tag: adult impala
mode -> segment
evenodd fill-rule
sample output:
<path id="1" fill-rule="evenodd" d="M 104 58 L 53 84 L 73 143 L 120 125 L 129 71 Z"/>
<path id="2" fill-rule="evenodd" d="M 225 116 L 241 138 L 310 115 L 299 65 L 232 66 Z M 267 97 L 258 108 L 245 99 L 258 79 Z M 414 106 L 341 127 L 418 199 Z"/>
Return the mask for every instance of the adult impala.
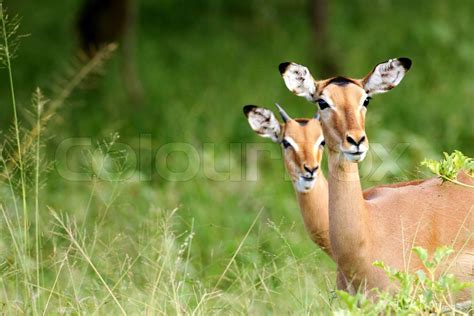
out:
<path id="1" fill-rule="evenodd" d="M 284 124 L 278 121 L 271 110 L 253 105 L 248 105 L 243 108 L 244 113 L 248 120 L 250 127 L 261 137 L 270 138 L 274 143 L 281 144 L 284 155 L 285 166 L 290 177 L 295 191 L 305 227 L 312 240 L 334 260 L 334 256 L 330 246 L 328 211 L 328 182 L 319 167 L 321 165 L 324 143 L 320 121 L 314 117 L 309 119 L 305 118 L 293 119 L 277 104 L 278 109 Z M 337 274 L 337 287 L 342 288 L 349 288 L 342 273 Z"/>
<path id="2" fill-rule="evenodd" d="M 391 286 L 384 272 L 373 266 L 373 261 L 380 260 L 394 268 L 401 270 L 415 271 L 422 268 L 421 262 L 410 255 L 412 246 L 422 246 L 431 253 L 440 245 L 449 245 L 455 249 L 455 253 L 445 265 L 443 270 L 454 274 L 462 280 L 473 281 L 474 251 L 474 244 L 472 239 L 474 203 L 474 190 L 448 182 L 443 183 L 437 178 L 395 184 L 362 192 L 357 163 L 363 160 L 367 152 L 369 144 L 365 129 L 365 117 L 371 96 L 388 91 L 399 84 L 412 64 L 408 58 L 397 58 L 377 65 L 368 75 L 361 79 L 338 77 L 316 81 L 306 67 L 293 63 L 282 63 L 279 68 L 286 85 L 291 92 L 319 105 L 323 131 L 329 152 L 329 226 L 331 246 L 342 277 L 349 281 L 355 289 L 366 290 L 377 287 L 382 289 Z M 457 180 L 467 183 L 474 184 L 474 180 L 466 174 L 460 173 Z M 457 299 L 471 298 L 466 290 Z"/>

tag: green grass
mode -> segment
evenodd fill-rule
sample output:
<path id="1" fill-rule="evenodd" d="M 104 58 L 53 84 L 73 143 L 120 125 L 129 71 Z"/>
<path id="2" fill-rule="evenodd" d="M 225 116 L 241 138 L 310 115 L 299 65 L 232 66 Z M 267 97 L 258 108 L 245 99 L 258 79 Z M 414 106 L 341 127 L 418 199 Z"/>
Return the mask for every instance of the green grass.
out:
<path id="1" fill-rule="evenodd" d="M 64 103 L 59 95 L 65 88 L 56 78 L 65 78 L 76 50 L 72 22 L 80 2 L 46 0 L 39 4 L 5 0 L 10 12 L 23 16 L 20 32 L 31 34 L 22 40 L 18 56 L 12 62 L 20 138 L 9 132 L 13 117 L 8 70 L 2 68 L 0 86 L 2 141 L 10 140 L 3 152 L 6 160 L 26 142 L 30 142 L 23 167 L 7 169 L 12 178 L 4 178 L 0 187 L 2 211 L 0 219 L 0 299 L 4 313 L 98 313 L 172 313 L 325 314 L 345 306 L 334 293 L 335 264 L 309 240 L 304 230 L 290 182 L 286 181 L 279 148 L 255 138 L 241 112 L 242 105 L 252 103 L 268 107 L 278 100 L 292 116 L 311 116 L 315 108 L 287 92 L 276 68 L 280 62 L 290 60 L 308 65 L 316 75 L 318 71 L 313 53 L 319 49 L 312 44 L 307 1 L 242 2 L 236 1 L 162 1 L 140 1 L 137 63 L 145 91 L 145 103 L 136 108 L 127 100 L 120 75 L 120 56 L 116 54 L 106 62 L 104 74 L 76 88 Z M 398 161 L 401 169 L 376 181 L 369 177 L 373 170 L 363 166 L 364 186 L 419 176 L 419 161 L 441 157 L 441 152 L 457 149 L 473 157 L 474 134 L 471 80 L 474 74 L 472 59 L 474 44 L 470 39 L 472 1 L 355 1 L 348 6 L 342 1 L 332 2 L 328 18 L 330 37 L 341 74 L 357 77 L 366 74 L 376 63 L 392 57 L 411 56 L 415 66 L 397 89 L 372 101 L 367 118 L 367 129 L 371 142 L 386 145 L 388 153 L 398 142 L 410 145 Z M 154 163 L 163 164 L 163 156 L 156 155 L 160 147 L 175 141 L 195 146 L 202 166 L 209 167 L 212 158 L 221 172 L 233 167 L 224 181 L 209 180 L 203 167 L 188 181 L 169 181 L 157 173 Z M 115 169 L 116 180 L 69 181 L 57 173 L 61 162 L 55 152 L 65 138 L 90 136 L 93 145 L 83 153 L 77 149 L 68 162 L 74 167 L 90 170 L 92 157 L 100 168 L 103 153 L 110 158 L 105 167 Z M 43 106 L 46 112 L 54 104 L 58 105 L 38 138 L 23 137 L 37 124 L 38 107 L 30 107 L 31 92 L 41 85 L 49 102 Z M 95 144 L 118 132 L 122 143 L 132 146 L 143 165 L 141 178 L 133 167 L 132 152 L 125 161 L 120 145 L 97 152 Z M 256 166 L 249 166 L 245 146 L 251 142 L 268 149 Z M 188 162 L 183 155 L 176 154 L 168 161 L 172 170 L 183 170 Z M 257 181 L 236 180 L 248 170 L 261 173 Z M 206 143 L 215 144 L 215 151 L 203 148 Z M 381 160 L 372 154 L 374 164 Z"/>

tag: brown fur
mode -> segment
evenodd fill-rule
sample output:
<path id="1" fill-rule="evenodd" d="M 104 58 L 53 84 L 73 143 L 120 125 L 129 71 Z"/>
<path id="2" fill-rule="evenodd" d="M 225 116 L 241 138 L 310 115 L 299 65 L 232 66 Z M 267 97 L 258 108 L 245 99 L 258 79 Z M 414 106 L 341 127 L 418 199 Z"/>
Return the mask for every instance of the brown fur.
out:
<path id="1" fill-rule="evenodd" d="M 390 266 L 399 270 L 415 271 L 422 268 L 421 262 L 410 253 L 413 246 L 420 246 L 427 249 L 431 255 L 437 247 L 444 245 L 452 246 L 457 254 L 451 256 L 449 262 L 444 268 L 464 281 L 473 281 L 472 272 L 474 261 L 474 245 L 472 238 L 474 211 L 474 190 L 451 183 L 443 183 L 437 178 L 402 183 L 374 188 L 363 193 L 360 184 L 357 164 L 350 162 L 343 157 L 339 148 L 345 146 L 345 136 L 348 132 L 360 135 L 364 134 L 365 109 L 360 107 L 360 98 L 363 94 L 363 89 L 358 85 L 338 86 L 331 83 L 321 92 L 330 96 L 336 106 L 336 111 L 328 110 L 321 118 L 326 141 L 330 149 L 329 156 L 329 212 L 331 245 L 339 268 L 346 278 L 351 281 L 355 288 L 385 288 L 391 285 L 384 272 L 372 265 L 373 261 L 380 260 Z M 474 184 L 474 179 L 466 175 L 460 174 L 459 179 L 466 183 Z M 470 298 L 470 293 L 465 292 L 459 297 L 463 299 Z"/>
<path id="2" fill-rule="evenodd" d="M 274 142 L 279 143 L 286 137 L 290 137 L 298 145 L 298 152 L 292 148 L 284 149 L 283 151 L 286 169 L 292 180 L 305 227 L 312 240 L 332 258 L 333 258 L 329 240 L 328 199 L 327 182 L 319 167 L 323 153 L 323 149 L 321 146 L 315 147 L 315 143 L 322 137 L 322 131 L 320 123 L 317 119 L 288 119 L 286 123 L 282 124 L 277 121 L 272 111 L 253 105 L 247 105 L 243 109 L 245 115 L 249 121 L 250 127 L 258 134 L 262 136 L 271 138 Z M 318 167 L 316 173 L 314 186 L 309 190 L 305 192 L 298 191 L 295 183 L 300 177 L 306 173 L 304 166 L 312 169 Z"/>
<path id="3" fill-rule="evenodd" d="M 304 172 L 304 166 L 305 164 L 311 168 L 320 166 L 322 158 L 323 152 L 322 148 L 318 148 L 315 153 L 314 145 L 317 140 L 322 134 L 321 126 L 318 120 L 314 119 L 295 119 L 287 122 L 282 128 L 282 137 L 289 136 L 298 144 L 299 148 L 298 152 L 291 149 L 285 150 L 284 154 L 285 160 L 285 166 L 292 180 L 296 180 L 297 172 Z M 316 182 L 314 186 L 310 191 L 303 193 L 295 190 L 303 219 L 306 229 L 313 241 L 330 256 L 333 258 L 329 241 L 328 204 L 327 181 L 319 167 L 317 173 Z M 301 122 L 308 122 L 302 126 Z"/>
<path id="4" fill-rule="evenodd" d="M 342 159 L 339 151 L 330 149 L 329 202 L 329 221 L 328 217 L 328 189 L 326 180 L 320 170 L 314 187 L 307 193 L 296 192 L 305 226 L 312 240 L 328 253 L 338 263 L 337 288 L 353 291 L 357 289 L 385 288 L 391 285 L 385 273 L 371 264 L 378 259 L 394 268 L 405 271 L 415 271 L 422 268 L 421 262 L 413 256 L 410 249 L 414 246 L 422 246 L 432 254 L 439 245 L 452 245 L 457 253 L 450 258 L 441 271 L 449 271 L 464 280 L 472 281 L 473 276 L 474 248 L 472 241 L 474 191 L 451 183 L 443 183 L 436 178 L 384 185 L 366 190 L 362 192 L 359 179 L 357 164 Z M 293 181 L 297 178 L 297 171 L 302 171 L 305 163 L 315 167 L 320 164 L 322 157 L 322 149 L 314 150 L 314 144 L 321 134 L 321 127 L 317 120 L 297 119 L 281 125 L 279 139 L 289 136 L 299 145 L 300 151 L 285 150 L 285 165 Z M 340 110 L 346 108 L 351 109 L 351 101 L 360 104 L 354 96 L 344 95 L 355 91 L 345 90 L 339 94 L 345 106 L 338 106 L 338 113 L 343 119 L 326 116 L 327 121 L 336 123 L 337 129 L 327 123 L 322 126 L 330 147 L 338 149 L 337 141 L 345 131 L 347 114 Z M 464 174 L 459 174 L 459 181 L 474 184 L 474 179 Z M 364 116 L 360 116 L 353 128 L 364 126 Z M 470 293 L 465 292 L 459 298 L 466 298 Z"/>
<path id="5" fill-rule="evenodd" d="M 287 87 L 291 91 L 296 90 L 295 94 L 317 104 L 320 97 L 330 105 L 320 111 L 323 131 L 329 150 L 329 225 L 331 247 L 338 266 L 338 280 L 342 279 L 352 284 L 351 289 L 369 290 L 376 287 L 382 289 L 393 286 L 383 271 L 373 266 L 373 262 L 377 260 L 383 261 L 392 268 L 413 272 L 421 268 L 421 263 L 412 256 L 411 247 L 420 246 L 428 250 L 431 255 L 438 246 L 448 245 L 453 247 L 456 254 L 451 256 L 444 266 L 438 269 L 438 273 L 447 272 L 455 274 L 461 280 L 473 281 L 474 245 L 472 238 L 474 225 L 474 189 L 451 183 L 443 183 L 436 178 L 392 185 L 371 189 L 364 194 L 361 188 L 357 162 L 363 159 L 368 148 L 368 141 L 365 135 L 365 117 L 366 107 L 362 106 L 367 96 L 386 92 L 400 83 L 413 62 L 407 58 L 395 58 L 379 64 L 362 80 L 344 80 L 345 84 L 340 84 L 341 80 L 330 79 L 315 81 L 307 68 L 294 63 L 286 62 L 280 71 Z M 460 173 L 458 181 L 473 184 L 474 179 Z M 472 292 L 466 291 L 456 299 L 471 298 Z"/>

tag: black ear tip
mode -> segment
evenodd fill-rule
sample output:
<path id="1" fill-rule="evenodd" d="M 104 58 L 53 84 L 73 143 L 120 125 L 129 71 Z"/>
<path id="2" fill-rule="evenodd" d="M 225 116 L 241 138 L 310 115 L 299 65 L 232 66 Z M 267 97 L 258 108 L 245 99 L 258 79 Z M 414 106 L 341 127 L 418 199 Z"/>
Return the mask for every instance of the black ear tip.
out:
<path id="1" fill-rule="evenodd" d="M 247 105 L 243 107 L 243 113 L 244 113 L 247 118 L 249 114 L 249 113 L 256 108 L 258 107 L 254 105 Z"/>
<path id="2" fill-rule="evenodd" d="M 404 57 L 400 57 L 402 58 L 398 58 L 398 59 L 402 65 L 406 70 L 409 70 L 411 67 L 412 63 L 411 59 Z"/>
<path id="3" fill-rule="evenodd" d="M 282 62 L 284 63 L 280 63 L 278 69 L 279 67 L 280 74 L 284 74 L 286 71 L 286 70 L 290 64 L 290 62 Z"/>

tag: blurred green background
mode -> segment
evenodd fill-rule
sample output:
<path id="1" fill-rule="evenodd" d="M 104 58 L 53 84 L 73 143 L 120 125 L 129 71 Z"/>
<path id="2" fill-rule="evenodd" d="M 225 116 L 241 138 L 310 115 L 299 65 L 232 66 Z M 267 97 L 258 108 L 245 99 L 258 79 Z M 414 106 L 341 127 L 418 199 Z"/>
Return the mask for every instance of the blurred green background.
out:
<path id="1" fill-rule="evenodd" d="M 45 160 L 53 162 L 53 167 L 46 175 L 42 203 L 72 216 L 91 230 L 100 226 L 100 238 L 105 244 L 119 233 L 133 238 L 153 213 L 153 207 L 168 209 L 179 207 L 178 231 L 192 228 L 196 234 L 192 250 L 196 273 L 205 277 L 218 275 L 248 229 L 259 210 L 263 208 L 258 227 L 248 238 L 246 255 L 236 258 L 243 265 L 266 260 L 266 253 L 281 246 L 281 240 L 261 234 L 269 229 L 267 219 L 280 224 L 297 257 L 314 256 L 311 260 L 332 274 L 335 267 L 327 257 L 316 249 L 305 233 L 290 181 L 285 180 L 280 148 L 253 134 L 242 113 L 243 104 L 255 104 L 272 108 L 274 102 L 280 102 L 293 117 L 313 116 L 315 107 L 287 91 L 276 67 L 282 61 L 294 61 L 308 66 L 315 77 L 321 78 L 336 75 L 362 77 L 378 63 L 394 57 L 406 56 L 413 60 L 413 67 L 398 88 L 371 101 L 367 116 L 367 132 L 371 142 L 381 144 L 388 153 L 399 144 L 406 144 L 404 152 L 393 153 L 399 167 L 379 178 L 369 177 L 386 157 L 372 153 L 370 166 L 361 166 L 364 186 L 420 177 L 419 162 L 425 158 L 439 158 L 443 151 L 461 150 L 468 156 L 474 156 L 474 79 L 473 1 L 379 0 L 327 1 L 327 9 L 314 13 L 312 9 L 323 1 L 297 0 L 290 1 L 184 0 L 140 0 L 138 4 L 138 17 L 134 32 L 136 46 L 133 60 L 143 89 L 142 102 L 132 102 L 125 86 L 130 83 L 122 77 L 124 55 L 118 50 L 106 64 L 101 75 L 87 81 L 56 112 L 45 131 Z M 79 50 L 76 23 L 83 0 L 14 1 L 4 1 L 10 13 L 22 16 L 21 33 L 30 35 L 24 38 L 13 66 L 17 97 L 22 114 L 29 106 L 32 91 L 39 85 L 50 98 L 53 88 Z M 91 137 L 94 144 L 115 132 L 120 133 L 120 141 L 131 146 L 151 178 L 141 182 L 133 164 L 126 180 L 77 182 L 62 178 L 54 166 L 56 149 L 64 139 L 72 137 Z M 196 150 L 199 158 L 197 175 L 186 181 L 170 181 L 159 175 L 154 166 L 163 162 L 157 152 L 162 145 L 176 142 L 191 144 Z M 264 143 L 269 152 L 258 158 L 258 181 L 238 180 L 248 169 L 245 146 L 250 143 Z M 6 72 L 2 71 L 0 91 L 0 121 L 3 133 L 8 130 L 12 120 Z M 196 162 L 177 152 L 167 158 L 168 168 L 177 172 Z M 225 176 L 221 182 L 210 179 L 204 171 L 212 162 Z M 133 250 L 132 244 L 124 242 L 114 251 L 126 253 Z M 70 159 L 84 165 L 91 163 L 78 153 Z M 140 148 L 139 139 L 150 139 L 149 145 Z M 44 227 L 51 225 L 45 209 Z"/>

